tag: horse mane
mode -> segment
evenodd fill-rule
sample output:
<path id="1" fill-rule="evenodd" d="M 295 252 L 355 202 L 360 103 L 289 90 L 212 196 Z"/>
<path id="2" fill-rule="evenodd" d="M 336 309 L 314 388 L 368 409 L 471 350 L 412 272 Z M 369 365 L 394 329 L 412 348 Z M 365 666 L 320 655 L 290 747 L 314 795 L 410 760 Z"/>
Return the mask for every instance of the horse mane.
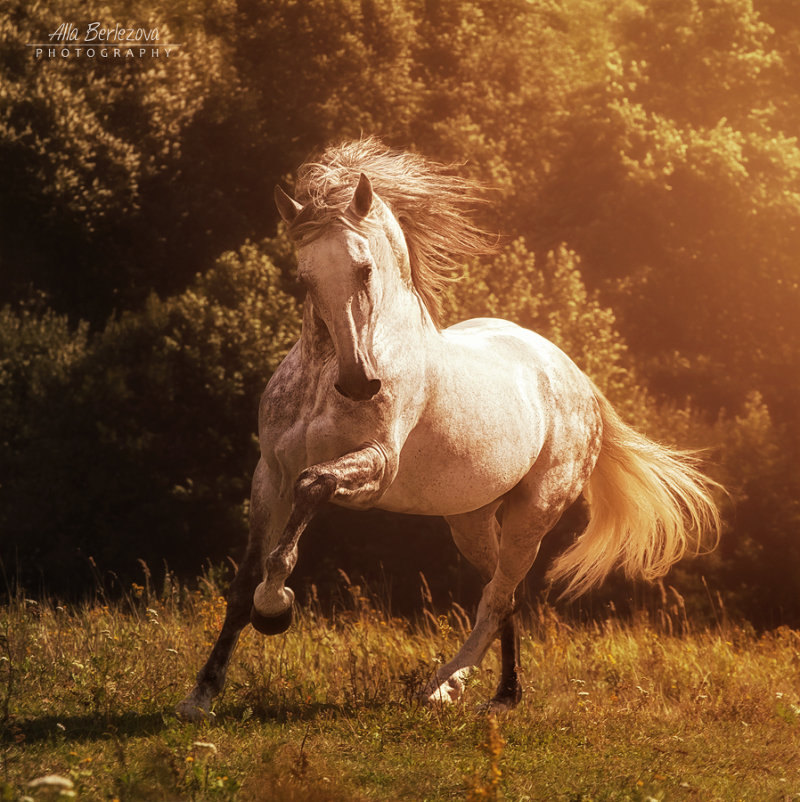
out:
<path id="1" fill-rule="evenodd" d="M 290 235 L 297 243 L 311 239 L 334 220 L 354 226 L 346 213 L 361 174 L 366 174 L 379 198 L 389 207 L 402 229 L 409 253 L 413 285 L 437 326 L 441 317 L 441 293 L 447 284 L 458 279 L 457 268 L 463 265 L 463 259 L 494 251 L 495 239 L 470 221 L 468 213 L 475 204 L 482 201 L 479 184 L 453 174 L 453 167 L 431 161 L 418 154 L 389 148 L 374 136 L 327 147 L 318 157 L 308 160 L 299 168 L 295 192 L 303 210 L 289 228 Z"/>

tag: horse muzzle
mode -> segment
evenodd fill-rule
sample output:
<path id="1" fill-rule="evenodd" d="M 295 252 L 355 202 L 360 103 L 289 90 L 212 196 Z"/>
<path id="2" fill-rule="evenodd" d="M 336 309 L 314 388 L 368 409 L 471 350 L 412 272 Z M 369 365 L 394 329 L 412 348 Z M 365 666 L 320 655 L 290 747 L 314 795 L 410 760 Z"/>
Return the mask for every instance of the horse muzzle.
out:
<path id="1" fill-rule="evenodd" d="M 355 401 L 366 401 L 371 399 L 380 391 L 382 384 L 380 379 L 372 377 L 366 373 L 361 371 L 345 372 L 340 371 L 338 381 L 333 385 L 337 392 L 346 398 Z"/>

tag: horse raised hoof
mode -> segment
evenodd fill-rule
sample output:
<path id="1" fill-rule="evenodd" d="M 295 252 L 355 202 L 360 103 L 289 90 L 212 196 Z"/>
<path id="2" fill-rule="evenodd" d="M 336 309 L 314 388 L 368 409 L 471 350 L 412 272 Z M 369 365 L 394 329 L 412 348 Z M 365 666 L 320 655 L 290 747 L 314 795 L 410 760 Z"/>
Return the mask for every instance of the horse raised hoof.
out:
<path id="1" fill-rule="evenodd" d="M 284 611 L 274 616 L 267 616 L 260 613 L 256 610 L 255 606 L 251 607 L 250 618 L 250 622 L 255 629 L 262 634 L 267 635 L 278 635 L 288 630 L 292 623 L 293 619 L 293 603 Z"/>

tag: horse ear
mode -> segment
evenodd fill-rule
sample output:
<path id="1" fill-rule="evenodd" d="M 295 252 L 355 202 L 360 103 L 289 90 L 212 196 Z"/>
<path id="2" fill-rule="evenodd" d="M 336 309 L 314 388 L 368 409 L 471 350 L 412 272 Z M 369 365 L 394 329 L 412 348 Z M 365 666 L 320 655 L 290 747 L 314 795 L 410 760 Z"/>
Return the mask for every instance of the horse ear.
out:
<path id="1" fill-rule="evenodd" d="M 349 208 L 358 219 L 363 219 L 368 215 L 372 205 L 373 199 L 373 191 L 371 183 L 368 177 L 362 172 Z"/>
<path id="2" fill-rule="evenodd" d="M 301 205 L 287 194 L 281 187 L 276 185 L 274 193 L 274 199 L 280 215 L 287 224 L 291 224 L 298 215 L 302 209 Z"/>

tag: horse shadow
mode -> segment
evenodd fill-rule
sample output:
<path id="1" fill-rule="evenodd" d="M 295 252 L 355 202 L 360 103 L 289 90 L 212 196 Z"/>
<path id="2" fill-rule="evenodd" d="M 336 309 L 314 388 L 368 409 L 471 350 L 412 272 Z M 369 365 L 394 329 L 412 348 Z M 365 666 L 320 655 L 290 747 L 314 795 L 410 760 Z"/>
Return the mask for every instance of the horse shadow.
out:
<path id="1" fill-rule="evenodd" d="M 56 739 L 72 742 L 85 742 L 111 737 L 123 738 L 155 735 L 170 727 L 170 717 L 174 718 L 174 714 L 170 714 L 166 711 L 143 713 L 132 711 L 109 715 L 94 713 L 75 715 L 46 715 L 33 718 L 12 720 L 6 723 L 0 730 L 0 744 L 30 744 Z"/>
<path id="2" fill-rule="evenodd" d="M 182 721 L 170 707 L 159 711 L 146 713 L 130 711 L 113 714 L 92 713 L 77 715 L 48 715 L 27 719 L 13 720 L 0 727 L 0 745 L 15 744 L 32 744 L 55 739 L 78 743 L 110 738 L 124 739 L 154 736 L 176 727 L 194 727 L 198 724 Z M 283 723 L 287 721 L 312 722 L 321 716 L 328 720 L 352 714 L 354 706 L 318 702 L 314 703 L 265 704 L 252 707 L 238 703 L 224 706 L 210 719 L 220 722 L 253 720 L 264 723 Z M 386 701 L 381 704 L 367 702 L 357 705 L 361 709 L 372 707 L 386 706 Z"/>

